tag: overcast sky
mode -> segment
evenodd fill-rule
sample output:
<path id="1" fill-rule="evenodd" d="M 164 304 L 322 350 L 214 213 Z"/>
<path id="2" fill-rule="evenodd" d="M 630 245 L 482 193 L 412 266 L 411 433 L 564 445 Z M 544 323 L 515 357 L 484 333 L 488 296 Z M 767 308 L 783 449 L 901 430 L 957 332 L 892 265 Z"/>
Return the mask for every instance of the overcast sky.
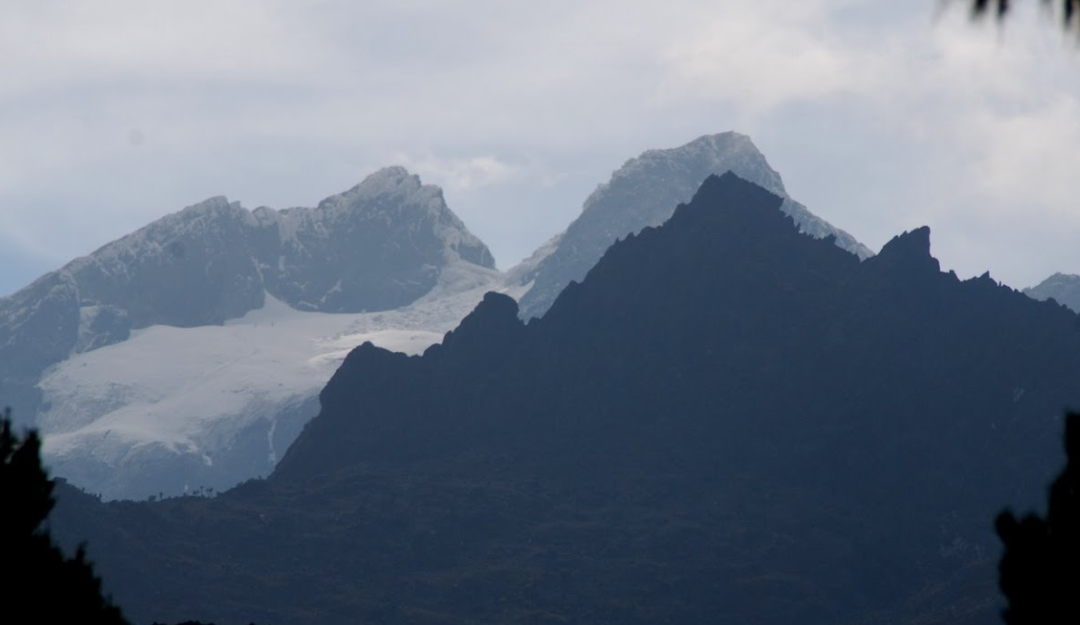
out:
<path id="1" fill-rule="evenodd" d="M 401 163 L 427 182 L 442 185 L 451 208 L 490 246 L 501 268 L 508 268 L 575 218 L 586 195 L 628 159 L 649 148 L 675 147 L 704 134 L 735 130 L 749 135 L 783 177 L 790 195 L 875 250 L 900 231 L 930 225 L 934 255 L 964 278 L 985 272 L 1015 287 L 1030 286 L 1056 271 L 1080 272 L 1080 46 L 1026 2 L 1004 28 L 973 25 L 959 6 L 941 13 L 937 0 L 545 0 L 396 0 L 392 2 L 232 0 L 38 2 L 5 2 L 0 40 L 0 293 L 6 293 L 169 212 L 219 194 L 250 208 L 308 206 L 352 186 L 377 168 Z"/>

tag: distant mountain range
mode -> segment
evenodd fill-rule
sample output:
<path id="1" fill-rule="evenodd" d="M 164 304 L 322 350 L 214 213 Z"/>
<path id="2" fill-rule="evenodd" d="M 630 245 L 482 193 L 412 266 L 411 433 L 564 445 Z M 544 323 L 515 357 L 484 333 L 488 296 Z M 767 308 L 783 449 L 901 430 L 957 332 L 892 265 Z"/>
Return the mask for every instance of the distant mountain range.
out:
<path id="1" fill-rule="evenodd" d="M 1024 289 L 1024 293 L 1033 298 L 1042 301 L 1052 299 L 1076 312 L 1080 312 L 1080 275 L 1072 275 L 1060 273 L 1056 273 L 1036 286 Z"/>
<path id="2" fill-rule="evenodd" d="M 782 210 L 793 218 L 802 231 L 819 238 L 834 236 L 838 246 L 865 259 L 872 252 L 848 234 L 810 213 L 806 207 L 788 198 L 779 174 L 769 166 L 765 158 L 747 136 L 733 132 L 704 136 L 678 148 L 648 151 L 626 163 L 614 173 L 610 181 L 598 187 L 585 202 L 581 215 L 558 237 L 511 273 L 512 279 L 533 285 L 520 301 L 522 317 L 526 319 L 543 315 L 566 285 L 573 281 L 580 282 L 612 243 L 645 227 L 660 225 L 668 219 L 677 204 L 688 201 L 706 177 L 730 171 L 784 198 Z"/>
<path id="3" fill-rule="evenodd" d="M 561 234 L 505 274 L 496 270 L 486 245 L 470 233 L 445 203 L 441 191 L 397 166 L 378 171 L 353 188 L 309 208 L 248 210 L 223 198 L 213 198 L 162 219 L 42 278 L 12 296 L 0 299 L 0 397 L 23 423 L 44 432 L 47 458 L 52 471 L 105 498 L 143 498 L 204 488 L 222 490 L 250 477 L 268 474 L 303 426 L 318 410 L 317 394 L 350 349 L 366 341 L 394 350 L 417 355 L 456 325 L 489 290 L 519 298 L 522 318 L 542 317 L 568 283 L 581 280 L 613 242 L 668 220 L 676 203 L 687 201 L 704 178 L 731 170 L 783 198 L 782 208 L 806 234 L 834 238 L 837 245 L 863 259 L 873 255 L 866 247 L 787 197 L 781 180 L 747 136 L 731 132 L 705 136 L 678 148 L 648 151 L 624 164 L 586 200 L 581 215 Z M 1068 276 L 1056 276 L 1028 293 L 1077 307 L 1077 288 Z"/>
<path id="4" fill-rule="evenodd" d="M 55 473 L 105 498 L 143 498 L 201 488 L 224 489 L 250 477 L 267 474 L 307 420 L 318 412 L 317 394 L 350 349 L 367 340 L 391 349 L 417 354 L 455 326 L 490 289 L 521 298 L 526 317 L 544 313 L 565 285 L 582 277 L 613 241 L 665 221 L 677 202 L 687 200 L 706 176 L 732 170 L 782 195 L 781 179 L 745 135 L 726 133 L 701 138 L 679 148 L 649 151 L 623 166 L 587 200 L 581 216 L 562 235 L 505 275 L 495 270 L 490 253 L 445 204 L 441 191 L 396 166 L 377 172 L 352 189 L 309 208 L 248 210 L 223 198 L 213 198 L 162 219 L 44 277 L 0 303 L 0 396 L 23 422 L 43 430 L 48 462 Z M 851 237 L 810 214 L 805 208 L 785 197 L 784 209 L 813 236 L 835 235 L 838 244 L 864 258 L 871 253 Z"/>
<path id="5" fill-rule="evenodd" d="M 998 617 L 996 513 L 1007 504 L 1023 511 L 1044 501 L 1046 479 L 1060 466 L 1061 410 L 1080 405 L 1080 316 L 1059 305 L 1033 300 L 985 276 L 962 281 L 931 258 L 928 228 L 903 233 L 866 261 L 828 242 L 806 236 L 781 209 L 785 199 L 729 173 L 712 177 L 660 227 L 649 227 L 612 245 L 580 284 L 569 283 L 544 316 L 523 324 L 515 299 L 491 292 L 442 342 L 413 357 L 364 344 L 351 351 L 320 395 L 321 413 L 306 425 L 268 480 L 253 480 L 212 499 L 188 497 L 150 503 L 101 503 L 71 488 L 64 488 L 51 527 L 67 546 L 85 539 L 110 592 L 133 620 L 307 623 L 736 623 L 829 625 L 847 623 L 989 623 Z"/>
<path id="6" fill-rule="evenodd" d="M 487 289 L 498 289 L 501 277 L 486 246 L 470 233 L 444 202 L 441 190 L 396 166 L 377 172 L 352 189 L 322 201 L 317 208 L 249 209 L 216 197 L 166 217 L 40 279 L 0 303 L 0 394 L 17 416 L 43 430 L 48 461 L 55 472 L 88 489 L 112 497 L 137 497 L 198 487 L 226 487 L 248 477 L 265 474 L 318 407 L 314 397 L 350 348 L 369 338 L 404 350 L 421 350 L 458 322 Z M 396 321 L 389 330 L 380 322 L 384 314 Z M 441 296 L 433 305 L 423 298 Z"/>

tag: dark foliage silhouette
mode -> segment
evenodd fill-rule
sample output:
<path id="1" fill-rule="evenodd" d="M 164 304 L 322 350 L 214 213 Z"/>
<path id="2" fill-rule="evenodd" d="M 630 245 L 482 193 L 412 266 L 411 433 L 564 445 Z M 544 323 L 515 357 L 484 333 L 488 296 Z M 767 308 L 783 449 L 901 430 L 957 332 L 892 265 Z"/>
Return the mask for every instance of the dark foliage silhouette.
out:
<path id="1" fill-rule="evenodd" d="M 184 621 L 175 625 L 216 625 L 213 623 L 204 623 L 200 621 Z M 152 625 L 165 625 L 167 624 L 160 623 L 155 621 Z M 248 625 L 254 625 L 253 623 Z"/>
<path id="2" fill-rule="evenodd" d="M 35 432 L 31 431 L 21 438 L 14 434 L 9 412 L 5 412 L 0 429 L 0 499 L 3 503 L 3 511 L 0 515 L 0 534 L 4 541 L 2 556 L 2 589 L 4 622 L 63 623 L 126 624 L 122 612 L 101 594 L 101 580 L 96 577 L 80 546 L 73 558 L 66 557 L 41 526 L 54 504 L 52 496 L 53 484 L 40 463 L 40 440 Z M 37 602 L 27 602 L 27 598 L 39 598 Z M 15 621 L 6 620 L 13 615 L 18 615 Z"/>
<path id="3" fill-rule="evenodd" d="M 1014 4 L 1009 0 L 971 0 L 972 11 L 974 16 L 979 17 L 992 13 L 999 19 L 1006 18 Z M 1060 0 L 1062 20 L 1065 27 L 1070 28 L 1080 25 L 1080 0 Z M 1054 0 L 1041 0 L 1042 4 L 1049 7 Z"/>
<path id="4" fill-rule="evenodd" d="M 999 566 L 1001 588 L 1010 603 L 1003 613 L 1007 625 L 1062 625 L 1080 623 L 1080 539 L 1080 413 L 1072 413 L 1067 416 L 1065 439 L 1067 465 L 1050 487 L 1048 512 L 1045 519 L 1035 514 L 1030 514 L 1019 520 L 1008 510 L 997 516 L 996 527 L 1006 549 Z"/>

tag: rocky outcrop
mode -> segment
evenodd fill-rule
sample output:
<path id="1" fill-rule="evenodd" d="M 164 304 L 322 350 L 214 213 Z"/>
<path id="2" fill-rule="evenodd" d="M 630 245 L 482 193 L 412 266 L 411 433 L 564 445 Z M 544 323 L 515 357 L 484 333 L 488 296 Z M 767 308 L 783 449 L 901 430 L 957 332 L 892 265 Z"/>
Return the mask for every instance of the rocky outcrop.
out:
<path id="1" fill-rule="evenodd" d="M 47 275 L 0 302 L 0 398 L 22 424 L 41 428 L 51 468 L 74 482 L 110 497 L 141 497 L 161 491 L 177 494 L 188 485 L 228 486 L 254 475 L 265 475 L 302 426 L 316 411 L 314 395 L 333 370 L 335 359 L 274 364 L 276 356 L 240 353 L 231 356 L 189 344 L 202 338 L 228 340 L 222 333 L 199 331 L 231 323 L 268 306 L 317 313 L 360 313 L 402 309 L 438 287 L 444 296 L 475 288 L 467 279 L 489 284 L 497 275 L 490 252 L 447 207 L 440 188 L 425 184 L 399 166 L 376 172 L 351 189 L 310 208 L 248 210 L 222 197 L 212 198 L 165 217 Z M 100 358 L 83 357 L 130 340 L 135 332 L 158 352 L 126 350 Z M 307 375 L 292 388 L 273 379 L 298 367 Z M 346 334 L 351 320 L 342 318 L 339 324 L 300 324 Z M 442 332 L 461 318 L 442 319 L 436 311 L 430 330 Z M 214 378 L 239 384 L 223 399 Z M 92 371 L 66 366 L 76 360 L 81 368 L 106 363 L 111 371 Z M 294 343 L 334 339 L 319 335 L 287 338 Z M 169 383 L 155 379 L 179 371 L 189 378 Z M 206 354 L 206 363 L 175 362 Z M 236 375 L 230 367 L 245 366 L 252 371 Z M 184 338 L 162 328 L 192 332 Z M 306 358 L 323 354 L 292 350 Z M 463 302 L 463 315 L 476 299 Z"/>
<path id="2" fill-rule="evenodd" d="M 582 282 L 567 287 L 544 317 L 522 323 L 510 297 L 489 294 L 446 340 L 415 358 L 365 345 L 353 350 L 321 393 L 321 407 L 268 480 L 249 482 L 212 500 L 180 499 L 152 504 L 101 504 L 63 495 L 52 528 L 68 545 L 86 539 L 108 589 L 134 620 L 345 624 L 359 622 L 462 623 L 759 623 L 763 625 L 940 622 L 973 625 L 998 618 L 997 541 L 991 521 L 1006 504 L 1022 510 L 1044 501 L 1046 477 L 1059 467 L 1061 407 L 1080 403 L 1080 317 L 1060 306 L 1034 301 L 985 277 L 964 281 L 936 269 L 926 228 L 905 233 L 865 263 L 832 243 L 804 236 L 780 209 L 782 198 L 729 174 L 708 179 L 690 203 L 679 207 L 668 222 L 616 242 Z"/>
<path id="3" fill-rule="evenodd" d="M 1040 301 L 1052 299 L 1076 312 L 1080 312 L 1080 275 L 1056 273 L 1037 285 L 1023 290 L 1025 294 Z"/>
<path id="4" fill-rule="evenodd" d="M 872 252 L 848 234 L 810 213 L 806 207 L 788 198 L 779 174 L 773 169 L 747 136 L 732 132 L 704 136 L 678 148 L 648 151 L 629 161 L 613 174 L 610 181 L 599 186 L 586 200 L 581 214 L 558 239 L 545 246 L 548 251 L 542 258 L 534 257 L 525 262 L 528 266 L 509 272 L 523 283 L 532 282 L 532 287 L 521 299 L 521 315 L 526 319 L 543 315 L 566 285 L 573 281 L 581 281 L 610 245 L 619 239 L 647 227 L 660 225 L 669 218 L 677 204 L 689 201 L 706 177 L 731 172 L 783 198 L 782 210 L 793 217 L 802 231 L 817 238 L 833 236 L 838 246 L 862 258 L 870 256 Z"/>

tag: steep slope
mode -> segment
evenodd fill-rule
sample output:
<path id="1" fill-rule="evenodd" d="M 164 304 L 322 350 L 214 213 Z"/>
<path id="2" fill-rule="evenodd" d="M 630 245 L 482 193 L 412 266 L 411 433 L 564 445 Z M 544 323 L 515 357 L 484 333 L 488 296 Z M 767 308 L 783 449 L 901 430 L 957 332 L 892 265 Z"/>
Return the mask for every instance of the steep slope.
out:
<path id="1" fill-rule="evenodd" d="M 299 312 L 268 295 L 264 307 L 221 325 L 186 328 L 157 326 L 135 331 L 128 341 L 74 356 L 52 367 L 38 383 L 48 403 L 39 415 L 38 426 L 47 433 L 44 450 L 50 470 L 89 491 L 108 498 L 143 499 L 161 494 L 176 495 L 205 487 L 220 491 L 251 477 L 267 475 L 303 425 L 318 412 L 317 395 L 351 348 L 367 341 L 398 352 L 418 353 L 439 340 L 490 290 L 502 288 L 500 273 L 466 264 L 443 272 L 440 284 L 417 302 L 392 311 L 359 314 Z"/>
<path id="2" fill-rule="evenodd" d="M 86 538 L 109 588 L 134 620 L 308 623 L 793 623 L 986 623 L 997 615 L 993 517 L 1004 504 L 1023 508 L 1043 501 L 1043 484 L 1058 466 L 1060 409 L 1080 402 L 1080 317 L 1059 306 L 1036 302 L 986 277 L 965 281 L 939 271 L 925 228 L 900 235 L 865 263 L 829 242 L 805 236 L 779 210 L 782 199 L 730 174 L 711 178 L 663 227 L 647 229 L 612 246 L 581 284 L 569 286 L 544 317 L 523 325 L 513 299 L 492 293 L 440 343 L 415 358 L 364 345 L 351 352 L 320 396 L 322 406 L 268 480 L 247 483 L 216 498 L 102 505 L 68 491 L 55 515 L 53 530 L 70 544 Z"/>
<path id="3" fill-rule="evenodd" d="M 314 209 L 256 210 L 254 214 L 261 229 L 271 231 L 270 243 L 258 256 L 267 291 L 298 310 L 345 313 L 396 309 L 412 302 L 435 287 L 442 268 L 451 262 L 460 261 L 494 269 L 494 261 L 487 247 L 467 230 L 462 222 L 449 210 L 438 187 L 425 185 L 401 167 L 390 167 L 378 172 L 345 193 L 325 199 Z"/>
<path id="4" fill-rule="evenodd" d="M 250 210 L 216 197 L 165 217 L 66 266 L 0 302 L 0 396 L 24 422 L 36 422 L 44 434 L 50 465 L 80 485 L 115 498 L 179 491 L 186 484 L 222 487 L 268 471 L 274 448 L 283 449 L 316 408 L 314 395 L 333 371 L 335 359 L 323 357 L 352 347 L 341 335 L 363 335 L 391 328 L 406 332 L 420 329 L 410 319 L 436 317 L 412 348 L 420 350 L 460 320 L 486 289 L 497 288 L 500 276 L 487 249 L 446 206 L 441 191 L 396 166 L 377 171 L 355 187 L 312 208 Z M 421 303 L 420 309 L 383 319 L 373 312 L 402 309 L 435 291 L 452 296 L 475 292 L 450 304 Z M 270 314 L 284 324 L 280 333 L 258 325 Z M 395 336 L 375 335 L 393 347 Z M 275 432 L 277 443 L 268 442 L 268 431 Z"/>
<path id="5" fill-rule="evenodd" d="M 352 189 L 310 208 L 248 210 L 217 197 L 165 218 L 46 277 L 31 288 L 0 302 L 1 351 L 11 356 L 0 364 L 0 393 L 24 419 L 35 420 L 48 434 L 46 449 L 51 468 L 83 487 L 111 498 L 139 498 L 204 486 L 221 489 L 249 476 L 266 474 L 301 425 L 316 412 L 315 395 L 351 343 L 338 335 L 367 336 L 381 346 L 419 351 L 457 323 L 487 289 L 517 294 L 533 289 L 523 305 L 545 307 L 570 278 L 579 279 L 615 237 L 667 219 L 673 205 L 663 197 L 685 198 L 706 174 L 732 167 L 781 192 L 780 179 L 746 137 L 730 133 L 703 138 L 675 150 L 655 150 L 631 161 L 589 199 L 585 215 L 502 278 L 492 269 L 490 253 L 445 206 L 440 189 L 424 185 L 399 166 L 383 169 Z M 817 237 L 835 231 L 841 243 L 865 256 L 870 252 L 789 200 L 784 207 Z M 418 309 L 390 314 L 428 292 Z M 280 315 L 281 310 L 336 314 L 331 316 Z M 278 317 L 276 325 L 257 322 L 269 315 Z M 402 331 L 412 338 L 400 345 Z"/>
<path id="6" fill-rule="evenodd" d="M 1075 275 L 1056 273 L 1037 285 L 1024 289 L 1024 293 L 1030 297 L 1042 301 L 1053 298 L 1057 302 L 1066 306 L 1076 312 L 1080 312 L 1080 275 Z"/>
<path id="7" fill-rule="evenodd" d="M 793 217 L 801 230 L 819 238 L 834 235 L 837 245 L 864 259 L 872 253 L 848 234 L 812 214 L 802 205 L 787 198 L 780 176 L 769 164 L 747 136 L 732 132 L 704 136 L 678 148 L 648 151 L 629 161 L 613 174 L 611 180 L 597 188 L 585 202 L 582 213 L 556 241 L 551 242 L 509 274 L 524 284 L 532 282 L 532 287 L 520 301 L 523 319 L 542 316 L 565 286 L 572 281 L 581 281 L 610 245 L 618 239 L 647 227 L 660 225 L 670 217 L 676 204 L 688 201 L 706 177 L 730 171 L 784 198 L 782 210 Z"/>

